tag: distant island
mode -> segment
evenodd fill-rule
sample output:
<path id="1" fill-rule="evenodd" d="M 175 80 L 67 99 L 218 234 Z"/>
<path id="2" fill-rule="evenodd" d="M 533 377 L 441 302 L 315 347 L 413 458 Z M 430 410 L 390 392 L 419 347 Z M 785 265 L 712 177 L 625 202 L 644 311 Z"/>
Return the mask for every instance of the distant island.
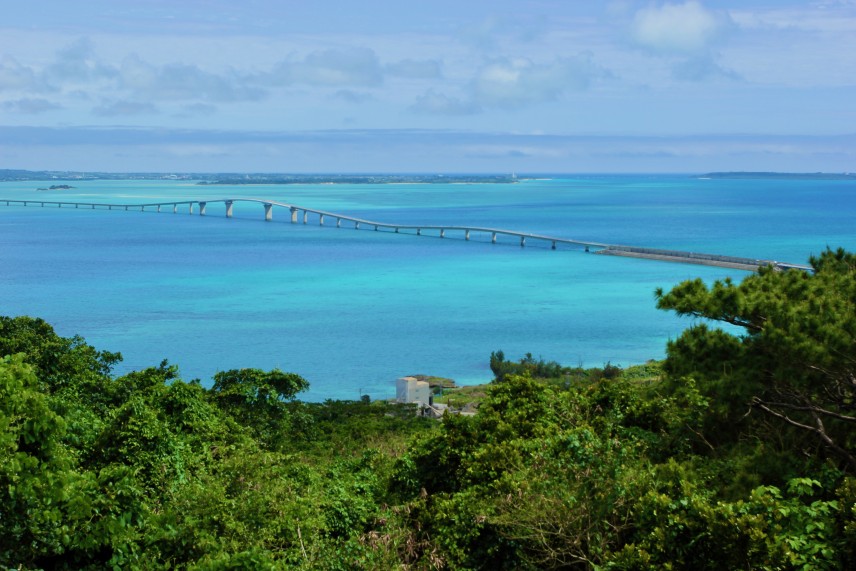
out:
<path id="1" fill-rule="evenodd" d="M 63 190 L 67 190 L 74 189 L 75 187 L 65 184 L 62 184 L 58 185 L 51 185 L 50 187 L 46 188 L 37 188 L 36 190 L 40 191 Z"/>
<path id="2" fill-rule="evenodd" d="M 856 173 L 825 173 L 821 172 L 811 173 L 791 173 L 769 172 L 748 172 L 738 171 L 736 172 L 714 172 L 701 175 L 701 178 L 722 179 L 755 179 L 810 180 L 856 180 Z"/>
<path id="3" fill-rule="evenodd" d="M 487 174 L 483 173 L 465 174 L 387 173 L 364 174 L 349 173 L 339 174 L 319 173 L 299 174 L 277 173 L 211 173 L 189 172 L 182 173 L 126 172 L 33 171 L 14 169 L 0 169 L 0 182 L 41 181 L 138 180 L 157 180 L 184 181 L 201 185 L 248 185 L 341 184 L 477 184 L 481 183 L 510 184 L 547 175 L 529 175 L 519 177 L 515 174 Z M 856 173 L 795 173 L 752 171 L 726 171 L 688 175 L 694 178 L 711 179 L 769 179 L 792 180 L 856 180 Z M 40 188 L 37 190 L 66 190 L 65 185 L 55 185 L 48 188 Z M 549 177 L 564 176 L 550 173 Z"/>
<path id="4" fill-rule="evenodd" d="M 228 185 L 291 184 L 434 184 L 466 183 L 514 183 L 518 181 L 516 175 L 447 175 L 437 174 L 431 175 L 409 174 L 341 175 L 265 175 L 257 174 L 234 177 L 227 176 L 210 180 L 204 180 L 196 183 L 200 185 Z"/>
<path id="5" fill-rule="evenodd" d="M 425 184 L 486 183 L 517 183 L 519 178 L 514 174 L 309 174 L 259 173 L 122 173 L 100 172 L 50 171 L 34 171 L 10 169 L 0 169 L 0 182 L 19 181 L 38 181 L 55 180 L 60 181 L 115 180 L 166 180 L 195 182 L 201 185 L 254 185 L 317 184 L 386 184 L 421 183 Z M 46 189 L 42 187 L 38 190 L 64 190 L 67 185 L 56 185 Z"/>

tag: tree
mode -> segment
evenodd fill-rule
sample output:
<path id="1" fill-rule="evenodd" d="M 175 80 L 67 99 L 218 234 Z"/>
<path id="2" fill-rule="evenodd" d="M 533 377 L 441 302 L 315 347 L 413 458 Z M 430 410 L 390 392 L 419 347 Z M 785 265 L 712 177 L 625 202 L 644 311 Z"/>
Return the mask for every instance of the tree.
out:
<path id="1" fill-rule="evenodd" d="M 146 510 L 130 470 L 123 466 L 117 466 L 97 472 L 82 470 L 77 464 L 74 452 L 63 443 L 67 428 L 66 420 L 50 408 L 50 398 L 43 393 L 33 366 L 24 362 L 22 354 L 0 359 L 0 568 L 82 568 L 90 564 L 98 568 L 131 565 L 136 557 L 134 543 L 143 524 Z"/>
<path id="2" fill-rule="evenodd" d="M 537 360 L 533 357 L 532 353 L 528 353 L 517 362 L 509 361 L 505 360 L 504 351 L 500 350 L 490 354 L 490 367 L 495 377 L 495 381 L 504 381 L 508 376 L 515 375 L 528 375 L 534 378 L 558 378 L 562 375 L 564 370 L 560 364 L 555 361 L 546 362 L 542 357 Z"/>
<path id="3" fill-rule="evenodd" d="M 99 351 L 86 343 L 82 337 L 78 336 L 67 338 L 57 335 L 51 325 L 41 319 L 26 316 L 14 317 L 0 316 L 0 357 L 18 353 L 25 353 L 25 361 L 33 365 L 39 381 L 45 384 L 48 392 L 54 392 L 73 384 L 91 384 L 110 374 L 112 367 L 123 359 L 121 354 L 107 351 Z"/>
<path id="4" fill-rule="evenodd" d="M 742 330 L 740 334 L 699 324 L 691 327 L 676 340 L 668 344 L 665 368 L 672 378 L 693 377 L 707 390 L 722 428 L 733 426 L 747 411 L 760 413 L 770 420 L 799 434 L 809 435 L 828 453 L 840 459 L 849 471 L 856 471 L 856 309 L 856 256 L 839 248 L 811 258 L 812 271 L 791 270 L 779 271 L 771 267 L 761 268 L 737 285 L 727 278 L 708 287 L 699 279 L 683 282 L 667 293 L 657 290 L 658 308 L 728 324 Z"/>
<path id="5" fill-rule="evenodd" d="M 297 374 L 291 373 L 285 373 L 277 369 L 267 372 L 260 369 L 250 368 L 246 368 L 215 373 L 212 391 L 219 402 L 226 404 L 226 408 L 239 408 L 251 413 L 257 413 L 266 409 L 276 409 L 278 403 L 293 400 L 298 393 L 309 387 L 308 382 Z"/>
<path id="6" fill-rule="evenodd" d="M 267 372 L 254 368 L 245 368 L 216 373 L 211 393 L 217 405 L 223 410 L 230 414 L 240 423 L 253 429 L 257 437 L 270 447 L 277 447 L 281 442 L 285 429 L 289 427 L 293 416 L 302 421 L 304 414 L 292 414 L 288 406 L 298 393 L 308 388 L 309 384 L 305 379 L 294 373 L 286 373 L 276 369 Z"/>

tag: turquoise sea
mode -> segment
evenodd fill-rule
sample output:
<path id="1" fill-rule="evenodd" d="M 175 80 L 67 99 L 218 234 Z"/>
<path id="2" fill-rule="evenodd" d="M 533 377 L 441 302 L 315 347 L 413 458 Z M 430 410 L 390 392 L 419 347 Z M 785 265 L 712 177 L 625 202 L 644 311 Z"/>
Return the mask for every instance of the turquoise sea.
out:
<path id="1" fill-rule="evenodd" d="M 451 377 L 466 385 L 490 380 L 488 357 L 497 348 L 515 360 L 527 352 L 569 365 L 600 366 L 609 361 L 624 366 L 663 357 L 665 344 L 691 322 L 656 310 L 652 291 L 698 275 L 706 280 L 747 275 L 740 271 L 588 254 L 579 249 L 551 250 L 530 240 L 525 248 L 509 237 L 492 246 L 488 237 L 428 234 L 421 236 L 319 224 L 311 215 L 308 224 L 291 224 L 285 210 L 275 210 L 273 222 L 264 222 L 261 205 L 236 204 L 234 218 L 226 219 L 223 204 L 209 203 L 207 215 L 30 207 L 0 205 L 0 314 L 43 316 L 63 335 L 80 334 L 98 348 L 122 352 L 125 359 L 117 373 L 156 365 L 164 358 L 178 365 L 184 379 L 200 378 L 206 384 L 217 370 L 242 367 L 279 368 L 301 374 L 312 384 L 304 399 L 392 397 L 397 376 L 420 373 Z M 72 190 L 36 191 L 55 182 L 0 182 L 0 199 L 76 200 L 118 203 L 233 197 L 260 197 L 384 222 L 490 226 L 600 242 L 744 256 L 800 263 L 829 246 L 856 250 L 856 182 L 827 180 L 709 180 L 689 175 L 547 176 L 514 184 L 447 184 L 204 186 L 178 181 L 76 181 Z"/>

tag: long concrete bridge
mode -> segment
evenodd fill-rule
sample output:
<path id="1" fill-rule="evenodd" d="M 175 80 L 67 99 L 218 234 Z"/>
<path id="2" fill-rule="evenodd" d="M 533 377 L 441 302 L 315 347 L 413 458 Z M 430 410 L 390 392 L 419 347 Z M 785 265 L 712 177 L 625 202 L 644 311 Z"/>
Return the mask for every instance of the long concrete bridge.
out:
<path id="1" fill-rule="evenodd" d="M 421 236 L 424 231 L 432 232 L 444 239 L 449 231 L 469 241 L 473 234 L 489 236 L 491 243 L 496 243 L 499 236 L 512 237 L 523 248 L 528 240 L 548 244 L 555 251 L 558 244 L 581 248 L 587 252 L 683 263 L 691 263 L 753 271 L 763 266 L 771 265 L 778 269 L 793 269 L 811 270 L 810 266 L 758 259 L 680 251 L 637 247 L 549 236 L 504 229 L 472 226 L 422 225 L 412 225 L 373 221 L 331 212 L 259 198 L 223 198 L 221 199 L 170 201 L 136 204 L 119 204 L 91 202 L 54 201 L 37 199 L 27 200 L 0 199 L 7 206 L 30 206 L 102 210 L 169 212 L 194 214 L 195 209 L 202 216 L 206 215 L 209 204 L 224 204 L 226 218 L 232 218 L 234 204 L 240 202 L 256 203 L 262 206 L 266 222 L 273 220 L 274 207 L 288 210 L 291 223 L 308 223 L 310 214 L 318 220 L 319 225 L 324 226 L 327 221 L 339 228 L 345 223 L 352 224 L 354 229 L 368 228 L 377 231 L 381 229 L 398 233 L 402 231 L 412 231 Z"/>

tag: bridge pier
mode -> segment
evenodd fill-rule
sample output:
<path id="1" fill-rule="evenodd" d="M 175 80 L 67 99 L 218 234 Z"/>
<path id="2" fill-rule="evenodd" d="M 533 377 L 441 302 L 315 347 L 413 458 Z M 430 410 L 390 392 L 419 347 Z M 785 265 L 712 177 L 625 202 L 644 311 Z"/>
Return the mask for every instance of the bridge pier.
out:
<path id="1" fill-rule="evenodd" d="M 497 235 L 496 232 L 493 232 L 492 235 L 491 242 L 495 244 L 496 243 L 496 239 Z"/>
<path id="2" fill-rule="evenodd" d="M 264 203 L 265 221 L 271 221 L 272 219 L 272 204 L 268 203 Z"/>
<path id="3" fill-rule="evenodd" d="M 356 222 L 355 220 L 355 229 L 359 229 L 359 222 Z"/>
<path id="4" fill-rule="evenodd" d="M 226 217 L 230 219 L 233 215 L 233 201 L 229 200 L 225 201 L 226 211 Z"/>
<path id="5" fill-rule="evenodd" d="M 192 201 L 189 205 L 189 214 L 193 214 L 193 204 Z"/>
<path id="6" fill-rule="evenodd" d="M 161 206 L 162 205 L 158 204 L 156 210 L 157 213 L 160 213 L 161 211 Z"/>
<path id="7" fill-rule="evenodd" d="M 297 209 L 293 207 L 290 208 L 291 218 L 291 222 L 293 223 L 297 223 Z"/>
<path id="8" fill-rule="evenodd" d="M 417 235 L 421 235 L 421 228 L 417 228 L 416 233 Z"/>
<path id="9" fill-rule="evenodd" d="M 174 214 L 177 213 L 177 204 L 173 204 L 173 212 Z"/>
<path id="10" fill-rule="evenodd" d="M 465 240 L 469 241 L 470 239 L 470 231 L 468 228 L 465 232 Z"/>
<path id="11" fill-rule="evenodd" d="M 399 229 L 397 226 L 394 231 L 396 232 L 394 233 L 399 233 Z"/>
<path id="12" fill-rule="evenodd" d="M 441 229 L 440 232 L 440 238 L 444 238 L 445 236 L 445 229 Z"/>
<path id="13" fill-rule="evenodd" d="M 523 247 L 525 246 L 525 236 L 521 236 L 520 241 L 520 246 Z"/>
<path id="14" fill-rule="evenodd" d="M 108 210 L 112 210 L 112 205 L 108 205 Z"/>
<path id="15" fill-rule="evenodd" d="M 128 208 L 127 204 L 124 208 L 125 211 L 128 211 L 129 206 Z"/>
<path id="16" fill-rule="evenodd" d="M 308 220 L 308 211 L 304 210 L 303 213 L 303 224 L 307 224 Z"/>
<path id="17" fill-rule="evenodd" d="M 200 201 L 199 204 L 200 211 L 199 212 L 200 216 L 204 216 L 206 212 L 206 204 L 208 203 Z"/>
<path id="18" fill-rule="evenodd" d="M 378 231 L 378 225 L 374 225 L 374 231 Z"/>
<path id="19" fill-rule="evenodd" d="M 551 248 L 552 250 L 556 250 L 556 241 L 554 241 L 556 240 L 552 241 L 552 245 Z"/>
<path id="20" fill-rule="evenodd" d="M 324 224 L 324 216 L 325 215 L 321 214 L 319 216 L 319 226 L 323 226 Z"/>
<path id="21" fill-rule="evenodd" d="M 337 228 L 340 228 L 341 224 L 341 219 L 339 218 L 337 218 L 336 225 Z"/>

